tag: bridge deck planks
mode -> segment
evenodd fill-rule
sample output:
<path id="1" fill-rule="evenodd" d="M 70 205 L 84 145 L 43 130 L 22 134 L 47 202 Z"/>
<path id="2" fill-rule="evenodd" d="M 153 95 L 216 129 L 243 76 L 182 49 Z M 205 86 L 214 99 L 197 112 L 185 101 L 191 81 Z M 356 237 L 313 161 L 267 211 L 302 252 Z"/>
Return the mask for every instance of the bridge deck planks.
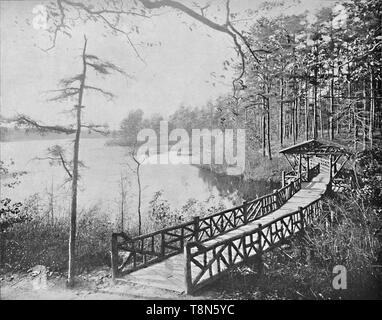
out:
<path id="1" fill-rule="evenodd" d="M 211 245 L 224 239 L 225 240 L 251 230 L 255 230 L 259 224 L 264 225 L 283 216 L 295 211 L 300 207 L 306 206 L 320 198 L 325 191 L 329 182 L 329 176 L 325 171 L 318 175 L 310 182 L 302 184 L 302 188 L 280 208 L 274 212 L 253 222 L 226 233 L 203 243 L 205 245 Z M 182 293 L 186 291 L 185 284 L 185 278 L 184 274 L 185 260 L 183 254 L 178 254 L 163 261 L 139 270 L 125 276 L 124 280 L 138 284 Z"/>

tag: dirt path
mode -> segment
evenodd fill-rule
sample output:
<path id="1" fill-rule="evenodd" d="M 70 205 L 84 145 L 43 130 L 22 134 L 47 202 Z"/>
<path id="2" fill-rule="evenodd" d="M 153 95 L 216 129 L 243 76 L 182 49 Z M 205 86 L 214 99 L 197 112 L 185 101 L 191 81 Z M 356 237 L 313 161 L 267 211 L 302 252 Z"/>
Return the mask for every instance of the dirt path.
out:
<path id="1" fill-rule="evenodd" d="M 186 296 L 170 290 L 157 289 L 127 282 L 113 284 L 111 280 L 109 270 L 102 269 L 78 276 L 75 288 L 69 290 L 66 286 L 66 276 L 55 273 L 47 272 L 43 266 L 38 266 L 26 273 L 9 273 L 0 275 L 0 299 L 3 300 L 131 300 L 160 299 L 192 299 L 197 297 Z M 207 297 L 199 297 L 199 299 L 206 299 Z"/>

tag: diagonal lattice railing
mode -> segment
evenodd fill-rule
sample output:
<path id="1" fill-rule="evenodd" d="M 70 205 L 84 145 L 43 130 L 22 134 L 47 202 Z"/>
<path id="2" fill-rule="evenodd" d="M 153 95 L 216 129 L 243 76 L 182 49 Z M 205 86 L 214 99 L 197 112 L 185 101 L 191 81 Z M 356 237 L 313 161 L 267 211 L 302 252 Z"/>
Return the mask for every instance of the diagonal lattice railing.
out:
<path id="1" fill-rule="evenodd" d="M 254 226 L 252 229 L 233 237 L 216 242 L 211 245 L 206 245 L 196 242 L 188 242 L 185 247 L 185 256 L 186 266 L 185 270 L 186 290 L 189 295 L 202 287 L 213 281 L 231 268 L 246 262 L 249 258 L 257 257 L 261 259 L 262 254 L 282 244 L 285 240 L 302 232 L 306 226 L 313 223 L 322 213 L 322 202 L 321 198 L 304 207 L 300 207 L 299 210 L 290 213 L 263 225 L 259 224 Z"/>
<path id="2" fill-rule="evenodd" d="M 112 236 L 111 250 L 112 258 L 112 268 L 113 278 L 148 266 L 161 261 L 170 257 L 184 252 L 184 246 L 190 241 L 201 243 L 215 238 L 221 235 L 265 216 L 275 211 L 288 201 L 293 195 L 301 189 L 301 178 L 297 177 L 282 188 L 272 193 L 251 201 L 245 202 L 239 206 L 201 218 L 197 217 L 190 221 L 174 226 L 136 237 L 130 238 L 124 233 L 114 233 Z M 314 174 L 319 174 L 319 165 L 311 170 Z"/>

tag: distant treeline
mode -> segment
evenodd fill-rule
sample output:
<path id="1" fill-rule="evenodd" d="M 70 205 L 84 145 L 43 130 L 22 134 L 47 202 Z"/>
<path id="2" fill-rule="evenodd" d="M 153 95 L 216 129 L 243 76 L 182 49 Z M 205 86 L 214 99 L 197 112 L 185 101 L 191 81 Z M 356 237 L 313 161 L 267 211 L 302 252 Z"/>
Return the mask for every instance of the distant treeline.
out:
<path id="1" fill-rule="evenodd" d="M 159 138 L 160 130 L 160 122 L 166 120 L 168 121 L 168 129 L 170 133 L 173 129 L 178 128 L 185 129 L 190 137 L 192 134 L 192 129 L 211 129 L 218 128 L 223 129 L 228 127 L 224 121 L 224 115 L 219 111 L 218 102 L 214 103 L 209 102 L 203 108 L 181 106 L 171 115 L 166 119 L 158 113 L 153 114 L 148 117 L 144 117 L 144 112 L 140 109 L 136 109 L 129 112 L 126 118 L 122 120 L 119 130 L 117 132 L 113 132 L 114 141 L 123 145 L 134 145 L 137 140 L 137 136 L 140 130 L 145 129 L 153 129 Z"/>
<path id="2" fill-rule="evenodd" d="M 66 139 L 74 137 L 74 134 L 70 135 L 59 133 L 48 132 L 44 133 L 39 132 L 37 129 L 29 129 L 21 128 L 13 127 L 15 128 L 1 127 L 0 125 L 0 141 L 4 142 L 9 141 L 14 141 L 37 140 L 49 140 L 62 139 Z M 93 132 L 82 131 L 82 138 L 99 138 L 103 135 Z"/>

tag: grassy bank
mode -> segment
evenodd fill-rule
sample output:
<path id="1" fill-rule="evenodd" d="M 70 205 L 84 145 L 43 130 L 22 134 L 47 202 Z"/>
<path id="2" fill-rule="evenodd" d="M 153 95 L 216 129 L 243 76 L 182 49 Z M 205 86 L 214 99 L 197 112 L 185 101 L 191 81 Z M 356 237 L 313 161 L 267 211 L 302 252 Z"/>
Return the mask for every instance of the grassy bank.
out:
<path id="1" fill-rule="evenodd" d="M 16 214 L 24 218 L 19 222 L 15 223 L 3 233 L 5 252 L 4 266 L 0 269 L 2 273 L 12 271 L 26 271 L 37 265 L 41 265 L 53 272 L 66 272 L 68 263 L 69 227 L 70 220 L 68 212 L 55 212 L 56 216 L 52 218 L 47 207 L 41 204 L 41 198 L 37 195 L 33 195 L 17 207 L 21 210 Z M 110 267 L 110 249 L 111 233 L 121 230 L 121 223 L 118 216 L 114 222 L 96 206 L 79 212 L 77 224 L 76 273 L 80 274 L 94 270 L 101 267 Z M 198 201 L 190 198 L 180 209 L 173 208 L 167 200 L 162 196 L 162 192 L 157 192 L 150 203 L 150 209 L 143 219 L 142 232 L 147 233 L 163 228 L 178 224 L 191 219 L 193 215 L 205 216 L 225 209 L 224 205 L 217 199 L 211 197 L 204 201 Z M 130 237 L 138 236 L 138 225 L 134 223 L 128 223 L 136 220 L 136 216 L 126 216 L 124 230 Z M 2 218 L 5 211 L 2 207 Z"/>
<path id="2" fill-rule="evenodd" d="M 262 155 L 262 153 L 257 150 L 252 150 L 247 152 L 246 158 L 246 162 L 245 169 L 243 173 L 244 179 L 247 180 L 260 181 L 258 180 L 267 181 L 280 182 L 281 176 L 281 171 L 290 171 L 291 169 L 290 165 L 284 157 L 278 153 L 274 154 L 271 161 L 268 157 Z M 199 167 L 211 171 L 219 175 L 227 175 L 228 167 L 226 164 L 202 164 L 197 166 Z"/>
<path id="3" fill-rule="evenodd" d="M 52 219 L 45 214 L 43 208 L 36 206 L 33 199 L 30 199 L 23 204 L 21 209 L 23 215 L 29 217 L 25 221 L 16 224 L 10 228 L 4 233 L 5 247 L 4 271 L 25 271 L 37 265 L 42 265 L 50 269 L 48 270 L 60 272 L 66 271 L 68 262 L 69 218 L 65 215 Z M 76 265 L 78 273 L 91 270 L 97 267 L 110 265 L 110 236 L 114 228 L 113 223 L 99 211 L 96 206 L 86 211 L 81 212 L 78 219 L 77 248 L 77 256 Z"/>

